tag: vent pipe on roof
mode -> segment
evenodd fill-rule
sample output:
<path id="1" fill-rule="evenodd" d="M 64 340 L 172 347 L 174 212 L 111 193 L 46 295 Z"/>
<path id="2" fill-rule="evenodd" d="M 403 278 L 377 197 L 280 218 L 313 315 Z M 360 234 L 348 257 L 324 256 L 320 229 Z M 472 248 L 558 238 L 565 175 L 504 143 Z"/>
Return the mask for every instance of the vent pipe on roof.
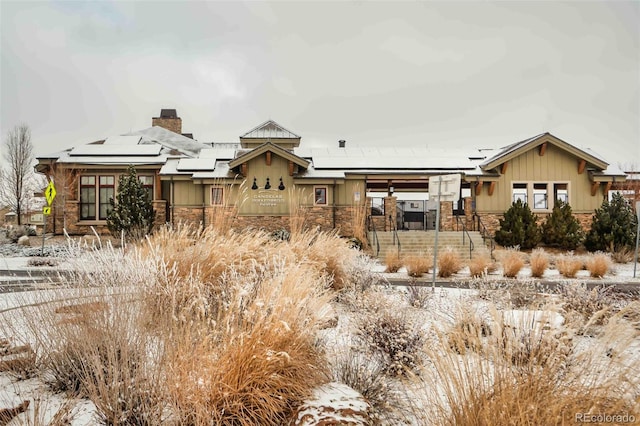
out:
<path id="1" fill-rule="evenodd" d="M 340 140 L 338 141 L 339 145 L 339 148 L 345 148 L 346 142 L 345 140 Z"/>

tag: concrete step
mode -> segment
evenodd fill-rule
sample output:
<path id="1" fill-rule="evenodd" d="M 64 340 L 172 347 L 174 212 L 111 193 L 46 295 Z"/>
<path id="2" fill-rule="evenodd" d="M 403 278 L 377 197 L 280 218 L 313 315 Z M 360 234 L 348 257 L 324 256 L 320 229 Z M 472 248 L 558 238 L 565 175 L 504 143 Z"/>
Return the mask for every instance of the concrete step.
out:
<path id="1" fill-rule="evenodd" d="M 383 258 L 388 251 L 393 250 L 398 250 L 397 240 L 400 240 L 400 251 L 402 255 L 407 255 L 433 252 L 435 245 L 435 231 L 400 231 L 395 236 L 393 232 L 377 232 L 376 235 L 379 243 L 380 249 L 378 253 L 378 258 Z M 450 231 L 442 231 L 438 233 L 438 252 L 448 248 L 456 250 L 462 259 L 469 259 L 470 256 L 469 239 L 473 242 L 474 248 L 471 252 L 471 257 L 490 254 L 489 249 L 485 246 L 481 236 L 478 232 L 471 232 L 468 234 L 464 234 L 464 242 L 462 232 Z M 370 242 L 374 242 L 373 246 L 374 252 L 377 248 L 374 239 L 374 234 L 370 231 L 369 236 Z"/>

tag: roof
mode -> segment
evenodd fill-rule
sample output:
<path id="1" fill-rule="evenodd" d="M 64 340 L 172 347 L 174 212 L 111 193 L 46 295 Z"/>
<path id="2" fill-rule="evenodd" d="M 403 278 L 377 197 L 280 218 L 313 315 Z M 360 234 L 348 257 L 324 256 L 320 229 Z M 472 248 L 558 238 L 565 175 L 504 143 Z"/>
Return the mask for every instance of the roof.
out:
<path id="1" fill-rule="evenodd" d="M 255 138 L 259 139 L 263 138 L 270 139 L 300 139 L 301 137 L 279 125 L 279 124 L 271 120 L 268 120 L 241 136 L 239 138 Z"/>
<path id="2" fill-rule="evenodd" d="M 203 149 L 208 147 L 207 145 L 196 141 L 192 139 L 158 126 L 154 126 L 145 129 L 129 133 L 125 135 L 141 135 L 146 137 L 142 143 L 158 143 L 165 147 L 179 151 L 189 156 L 194 157 Z"/>
<path id="3" fill-rule="evenodd" d="M 426 169 L 443 170 L 473 170 L 484 157 L 476 150 L 469 149 L 445 150 L 429 149 L 425 147 L 406 148 L 392 147 L 370 147 L 366 148 L 351 147 L 347 148 L 325 148 L 297 149 L 293 151 L 302 158 L 312 159 L 314 169 L 368 170 L 422 170 Z"/>
<path id="4" fill-rule="evenodd" d="M 268 151 L 272 152 L 288 160 L 292 161 L 302 167 L 307 168 L 310 162 L 302 158 L 289 151 L 278 146 L 270 142 L 266 142 L 261 145 L 238 156 L 229 163 L 229 167 L 233 168 L 262 154 Z"/>
<path id="5" fill-rule="evenodd" d="M 544 143 L 551 143 L 585 161 L 602 170 L 606 169 L 608 165 L 601 157 L 591 150 L 583 150 L 560 139 L 547 132 L 507 146 L 502 148 L 493 156 L 484 161 L 480 166 L 483 170 L 492 169 L 509 160 Z"/>

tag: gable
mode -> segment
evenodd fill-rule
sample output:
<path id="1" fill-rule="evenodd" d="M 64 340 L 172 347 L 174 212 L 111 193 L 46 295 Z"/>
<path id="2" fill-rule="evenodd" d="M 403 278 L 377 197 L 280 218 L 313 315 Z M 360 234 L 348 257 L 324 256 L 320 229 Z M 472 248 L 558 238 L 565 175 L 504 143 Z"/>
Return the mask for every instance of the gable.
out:
<path id="1" fill-rule="evenodd" d="M 545 133 L 534 137 L 508 146 L 504 148 L 497 154 L 481 164 L 480 166 L 483 171 L 490 171 L 498 168 L 503 175 L 506 165 L 510 161 L 530 151 L 536 151 L 538 155 L 542 157 L 547 154 L 549 145 L 551 145 L 571 155 L 576 161 L 576 166 L 581 174 L 587 167 L 601 171 L 606 169 L 609 164 L 596 155 L 576 147 L 548 133 Z"/>
<path id="2" fill-rule="evenodd" d="M 306 160 L 296 155 L 291 152 L 276 145 L 270 142 L 267 142 L 258 147 L 239 156 L 229 163 L 229 168 L 233 169 L 249 162 L 254 159 L 264 155 L 265 159 L 268 163 L 271 161 L 271 155 L 275 155 L 284 159 L 293 164 L 297 165 L 303 169 L 307 169 L 310 163 Z"/>
<path id="3" fill-rule="evenodd" d="M 272 120 L 268 120 L 246 133 L 240 136 L 241 146 L 244 148 L 255 148 L 267 142 L 271 142 L 284 148 L 291 149 L 295 148 L 299 146 L 301 137 L 285 128 Z"/>

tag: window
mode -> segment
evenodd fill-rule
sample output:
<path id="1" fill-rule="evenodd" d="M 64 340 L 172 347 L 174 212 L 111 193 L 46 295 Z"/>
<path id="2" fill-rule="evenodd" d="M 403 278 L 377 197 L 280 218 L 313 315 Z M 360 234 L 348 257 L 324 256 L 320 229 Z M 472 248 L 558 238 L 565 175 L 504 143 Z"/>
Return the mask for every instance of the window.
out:
<path id="1" fill-rule="evenodd" d="M 513 197 L 511 201 L 516 202 L 519 200 L 523 203 L 527 204 L 527 184 L 525 183 L 513 183 L 512 190 Z"/>
<path id="2" fill-rule="evenodd" d="M 95 220 L 96 218 L 96 176 L 81 176 L 80 183 L 80 220 Z"/>
<path id="3" fill-rule="evenodd" d="M 114 199 L 115 191 L 115 180 L 114 176 L 99 176 L 99 220 L 106 220 L 108 214 L 111 209 L 110 200 Z"/>
<path id="4" fill-rule="evenodd" d="M 314 190 L 314 204 L 322 205 L 326 205 L 327 203 L 327 187 L 315 187 Z"/>
<path id="5" fill-rule="evenodd" d="M 154 199 L 154 194 L 153 190 L 154 186 L 154 178 L 153 176 L 143 175 L 139 175 L 138 178 L 141 184 L 148 196 L 149 201 Z"/>
<path id="6" fill-rule="evenodd" d="M 566 204 L 568 204 L 568 185 L 565 183 L 561 184 L 557 183 L 558 184 L 554 184 L 554 200 L 559 200 Z"/>
<path id="7" fill-rule="evenodd" d="M 115 197 L 115 175 L 96 176 L 90 175 L 80 176 L 80 220 L 106 220 L 108 214 L 111 209 L 110 201 Z"/>
<path id="8" fill-rule="evenodd" d="M 223 205 L 224 197 L 223 199 L 224 193 L 224 188 L 220 187 L 212 187 L 211 190 L 211 205 Z"/>
<path id="9" fill-rule="evenodd" d="M 548 211 L 554 208 L 557 199 L 568 204 L 569 198 L 568 183 L 533 182 L 521 183 L 512 183 L 512 202 L 519 200 L 526 204 L 528 200 L 533 200 L 533 204 L 530 206 L 533 211 L 540 210 Z M 553 190 L 552 199 L 550 196 Z"/>
<path id="10" fill-rule="evenodd" d="M 384 216 L 384 198 L 371 198 L 371 215 L 374 216 Z"/>
<path id="11" fill-rule="evenodd" d="M 544 210 L 548 209 L 547 183 L 533 183 L 533 196 L 534 204 L 533 209 L 542 209 Z"/>

